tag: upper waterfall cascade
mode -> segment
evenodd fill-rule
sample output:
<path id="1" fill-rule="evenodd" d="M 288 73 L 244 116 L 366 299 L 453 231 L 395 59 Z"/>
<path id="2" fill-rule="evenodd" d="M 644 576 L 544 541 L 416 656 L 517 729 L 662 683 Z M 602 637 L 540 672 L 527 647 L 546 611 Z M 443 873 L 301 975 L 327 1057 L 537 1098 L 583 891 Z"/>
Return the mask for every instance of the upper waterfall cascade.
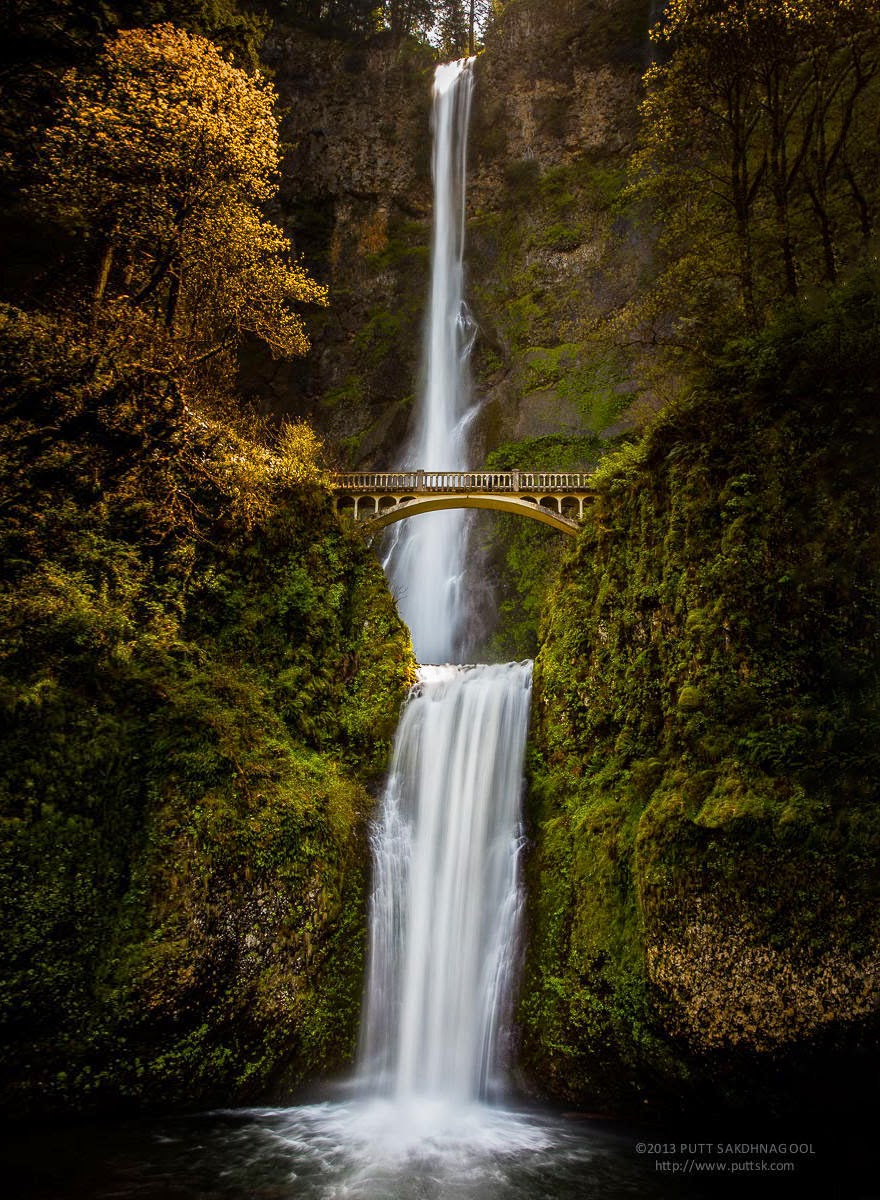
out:
<path id="1" fill-rule="evenodd" d="M 421 385 L 416 405 L 414 428 L 399 467 L 459 471 L 468 468 L 468 434 L 475 412 L 468 362 L 475 332 L 464 297 L 465 206 L 468 128 L 473 88 L 473 59 L 438 66 L 435 76 L 433 100 L 433 150 L 434 210 L 429 301 L 425 329 Z M 403 617 L 411 631 L 416 654 L 421 662 L 441 663 L 454 660 L 460 652 L 466 612 L 462 583 L 465 565 L 467 514 L 460 509 L 430 513 L 396 528 L 384 565 Z"/>

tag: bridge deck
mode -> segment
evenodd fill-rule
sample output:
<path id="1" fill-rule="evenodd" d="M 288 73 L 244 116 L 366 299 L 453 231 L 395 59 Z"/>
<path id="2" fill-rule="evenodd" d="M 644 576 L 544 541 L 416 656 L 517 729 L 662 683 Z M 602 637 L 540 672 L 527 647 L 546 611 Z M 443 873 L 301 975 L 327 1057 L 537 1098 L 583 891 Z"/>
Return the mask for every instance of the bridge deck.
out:
<path id="1" fill-rule="evenodd" d="M 543 494 L 561 493 L 574 494 L 590 492 L 590 472 L 532 472 L 519 470 L 507 471 L 468 471 L 462 472 L 417 470 L 406 472 L 364 472 L 338 473 L 333 478 L 332 485 L 335 490 L 375 495 L 409 493 L 418 494 L 441 492 L 445 493 L 478 491 L 483 492 L 525 493 L 536 492 Z"/>

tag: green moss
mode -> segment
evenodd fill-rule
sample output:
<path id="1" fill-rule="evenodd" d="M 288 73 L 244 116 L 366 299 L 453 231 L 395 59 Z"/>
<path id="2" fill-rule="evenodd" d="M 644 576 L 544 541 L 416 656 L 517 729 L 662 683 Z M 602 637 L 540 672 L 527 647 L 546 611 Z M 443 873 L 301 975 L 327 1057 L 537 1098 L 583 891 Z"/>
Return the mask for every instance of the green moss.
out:
<path id="1" fill-rule="evenodd" d="M 467 230 L 473 309 L 483 337 L 478 339 L 474 362 L 480 388 L 488 392 L 503 381 L 505 396 L 515 402 L 535 391 L 555 393 L 570 425 L 572 413 L 580 413 L 586 430 L 599 432 L 611 428 L 632 402 L 632 352 L 601 343 L 591 334 L 606 318 L 609 301 L 605 268 L 616 271 L 610 264 L 617 240 L 612 228 L 612 207 L 625 179 L 622 160 L 585 153 L 543 171 L 537 159 L 499 163 L 507 195 L 504 205 L 476 212 Z M 474 132 L 476 155 L 488 155 L 480 126 Z"/>
<path id="2" fill-rule="evenodd" d="M 517 517 L 498 514 L 485 534 L 486 540 L 480 551 L 490 563 L 491 581 L 496 597 L 497 629 L 480 654 L 491 662 L 534 657 L 538 644 L 538 624 L 548 593 L 555 586 L 559 567 L 568 539 L 548 527 Z M 487 467 L 504 470 L 519 469 L 533 470 L 552 469 L 573 471 L 591 468 L 603 450 L 599 440 L 593 436 L 549 435 L 502 444 L 487 457 Z"/>
<path id="3" fill-rule="evenodd" d="M 402 320 L 400 313 L 392 313 L 383 309 L 372 314 L 366 322 L 359 330 L 355 338 L 355 347 L 366 362 L 367 366 L 374 366 L 386 358 L 395 345 L 401 334 Z"/>
<path id="4" fill-rule="evenodd" d="M 577 249 L 586 239 L 585 227 L 577 223 L 568 224 L 563 222 L 555 222 L 545 228 L 542 228 L 536 236 L 536 244 L 554 252 L 563 253 L 570 253 Z"/>
<path id="5" fill-rule="evenodd" d="M 553 216 L 569 216 L 574 210 L 603 211 L 609 209 L 623 190 L 627 180 L 626 167 L 613 161 L 597 160 L 587 153 L 567 163 L 550 168 L 542 174 L 537 182 L 537 192 L 544 207 Z"/>
<path id="6" fill-rule="evenodd" d="M 13 488 L 1 532 L 5 589 L 0 596 L 2 742 L 0 746 L 0 900 L 5 937 L 0 952 L 0 1105 L 16 1113 L 113 1105 L 234 1103 L 252 1099 L 344 1063 L 352 1050 L 362 975 L 367 789 L 383 771 L 413 658 L 378 565 L 356 532 L 341 528 L 323 487 L 258 484 L 235 473 L 246 442 L 224 452 L 232 432 L 192 415 L 173 385 L 77 353 L 21 315 L 6 324 L 0 355 L 6 409 L 0 455 Z"/>
<path id="7" fill-rule="evenodd" d="M 540 165 L 536 159 L 529 158 L 520 160 L 512 160 L 505 166 L 505 181 L 513 196 L 525 197 L 531 195 L 541 175 Z"/>
<path id="8" fill-rule="evenodd" d="M 877 1052 L 868 1017 L 880 938 L 877 879 L 867 863 L 880 846 L 877 639 L 880 634 L 880 546 L 875 519 L 880 491 L 872 447 L 878 434 L 873 381 L 880 361 L 877 281 L 849 283 L 822 311 L 792 311 L 760 339 L 732 348 L 728 365 L 659 418 L 644 438 L 605 458 L 592 477 L 598 494 L 579 544 L 551 591 L 536 669 L 531 785 L 531 939 L 522 1007 L 525 1059 L 537 1087 L 582 1102 L 689 1096 L 795 1108 Z"/>
<path id="9" fill-rule="evenodd" d="M 522 386 L 525 391 L 552 390 L 563 399 L 579 408 L 585 428 L 596 434 L 608 428 L 631 402 L 631 392 L 626 382 L 626 365 L 622 355 L 615 350 L 576 343 L 565 343 L 552 347 L 531 347 L 523 352 Z"/>
<path id="10" fill-rule="evenodd" d="M 387 240 L 382 249 L 369 256 L 367 265 L 376 272 L 387 270 L 400 270 L 418 274 L 420 283 L 422 274 L 427 271 L 430 249 L 427 241 L 429 230 L 426 222 L 398 219 L 390 225 Z"/>
<path id="11" fill-rule="evenodd" d="M 324 394 L 321 400 L 322 407 L 329 409 L 343 408 L 349 405 L 361 403 L 365 397 L 364 381 L 361 375 L 351 372 L 346 378 L 342 384 L 336 388 L 330 390 Z"/>

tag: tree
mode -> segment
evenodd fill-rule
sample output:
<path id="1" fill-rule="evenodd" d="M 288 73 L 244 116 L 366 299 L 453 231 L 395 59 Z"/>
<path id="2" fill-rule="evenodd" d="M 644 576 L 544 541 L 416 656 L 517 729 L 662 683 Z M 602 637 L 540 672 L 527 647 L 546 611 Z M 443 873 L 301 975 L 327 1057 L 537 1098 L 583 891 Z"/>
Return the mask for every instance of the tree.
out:
<path id="1" fill-rule="evenodd" d="M 261 7 L 283 21 L 325 31 L 334 35 L 363 36 L 387 30 L 395 44 L 410 36 L 427 37 L 445 56 L 474 55 L 479 40 L 493 12 L 501 6 L 499 0 L 375 0 L 262 0 Z"/>
<path id="2" fill-rule="evenodd" d="M 656 36 L 670 48 L 667 60 L 648 71 L 641 148 L 635 160 L 636 194 L 648 199 L 661 224 L 660 249 L 665 266 L 652 298 L 656 314 L 678 308 L 678 333 L 718 336 L 738 323 L 756 329 L 772 307 L 810 285 L 834 281 L 841 265 L 856 258 L 873 231 L 878 193 L 875 156 L 864 151 L 875 138 L 874 116 L 880 79 L 880 0 L 670 0 Z"/>
<path id="3" fill-rule="evenodd" d="M 38 195 L 46 207 L 84 232 L 97 252 L 92 302 L 93 324 L 99 324 L 104 312 L 127 306 L 149 316 L 168 338 L 182 362 L 193 364 L 231 347 L 246 331 L 264 339 L 279 356 L 302 354 L 309 344 L 295 304 L 325 302 L 325 291 L 290 256 L 290 245 L 282 231 L 261 217 L 260 206 L 276 194 L 279 148 L 273 88 L 264 80 L 232 65 L 211 41 L 164 24 L 148 30 L 125 30 L 108 42 L 92 73 L 68 72 L 61 114 L 43 141 L 43 181 Z"/>
<path id="4" fill-rule="evenodd" d="M 439 0 L 434 6 L 434 33 L 439 43 L 442 53 L 451 57 L 458 55 L 475 55 L 480 34 L 484 31 L 491 14 L 491 6 L 488 0 Z"/>
<path id="5" fill-rule="evenodd" d="M 261 6 L 283 22 L 301 25 L 337 36 L 367 36 L 387 29 L 396 43 L 411 35 L 425 32 L 432 27 L 434 6 L 433 0 L 262 0 Z"/>
<path id="6" fill-rule="evenodd" d="M 466 10 L 466 0 L 442 0 L 436 7 L 436 18 L 435 31 L 443 56 L 455 57 L 465 53 L 468 45 L 468 28 Z"/>

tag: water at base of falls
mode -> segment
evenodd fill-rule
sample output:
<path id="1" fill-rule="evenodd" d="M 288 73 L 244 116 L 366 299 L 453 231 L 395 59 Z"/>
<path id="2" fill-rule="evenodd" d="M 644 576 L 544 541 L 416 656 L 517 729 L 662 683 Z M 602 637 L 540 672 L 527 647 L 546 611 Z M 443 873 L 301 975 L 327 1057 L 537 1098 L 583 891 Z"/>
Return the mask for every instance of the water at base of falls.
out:
<path id="1" fill-rule="evenodd" d="M 313 1104 L 294 1108 L 237 1110 L 173 1118 L 26 1129 L 0 1133 L 0 1174 L 6 1194 L 21 1200 L 587 1200 L 650 1200 L 682 1195 L 681 1181 L 657 1175 L 651 1158 L 633 1153 L 638 1134 L 537 1112 L 511 1112 L 476 1105 L 455 1108 L 423 1102 L 404 1107 L 377 1100 Z"/>
<path id="2" fill-rule="evenodd" d="M 768 1125 L 766 1116 L 754 1123 L 718 1124 L 692 1115 L 684 1125 L 660 1126 L 654 1114 L 641 1128 L 600 1122 L 579 1114 L 555 1114 L 533 1110 L 508 1111 L 473 1105 L 454 1109 L 425 1102 L 404 1107 L 384 1101 L 341 1100 L 292 1108 L 256 1108 L 140 1120 L 6 1125 L 0 1132 L 0 1176 L 5 1194 L 19 1200 L 634 1200 L 705 1200 L 823 1196 L 829 1200 L 874 1195 L 877 1169 L 869 1110 L 860 1125 L 835 1123 L 831 1111 L 809 1127 Z M 815 1145 L 816 1155 L 798 1157 L 794 1173 L 739 1173 L 731 1165 L 739 1160 L 720 1156 L 701 1160 L 731 1171 L 685 1174 L 687 1157 L 668 1153 L 678 1143 L 758 1142 L 762 1140 Z"/>
<path id="3" fill-rule="evenodd" d="M 407 1115 L 378 1099 L 374 1102 L 312 1104 L 293 1109 L 243 1109 L 146 1122 L 102 1123 L 99 1128 L 83 1122 L 67 1129 L 18 1130 L 12 1138 L 0 1139 L 1 1177 L 7 1194 L 22 1200 L 587 1200 L 629 1200 L 637 1195 L 642 1200 L 682 1195 L 674 1180 L 657 1176 L 651 1161 L 634 1153 L 634 1135 L 560 1117 L 476 1108 L 440 1114 L 434 1107 L 414 1105 Z"/>

